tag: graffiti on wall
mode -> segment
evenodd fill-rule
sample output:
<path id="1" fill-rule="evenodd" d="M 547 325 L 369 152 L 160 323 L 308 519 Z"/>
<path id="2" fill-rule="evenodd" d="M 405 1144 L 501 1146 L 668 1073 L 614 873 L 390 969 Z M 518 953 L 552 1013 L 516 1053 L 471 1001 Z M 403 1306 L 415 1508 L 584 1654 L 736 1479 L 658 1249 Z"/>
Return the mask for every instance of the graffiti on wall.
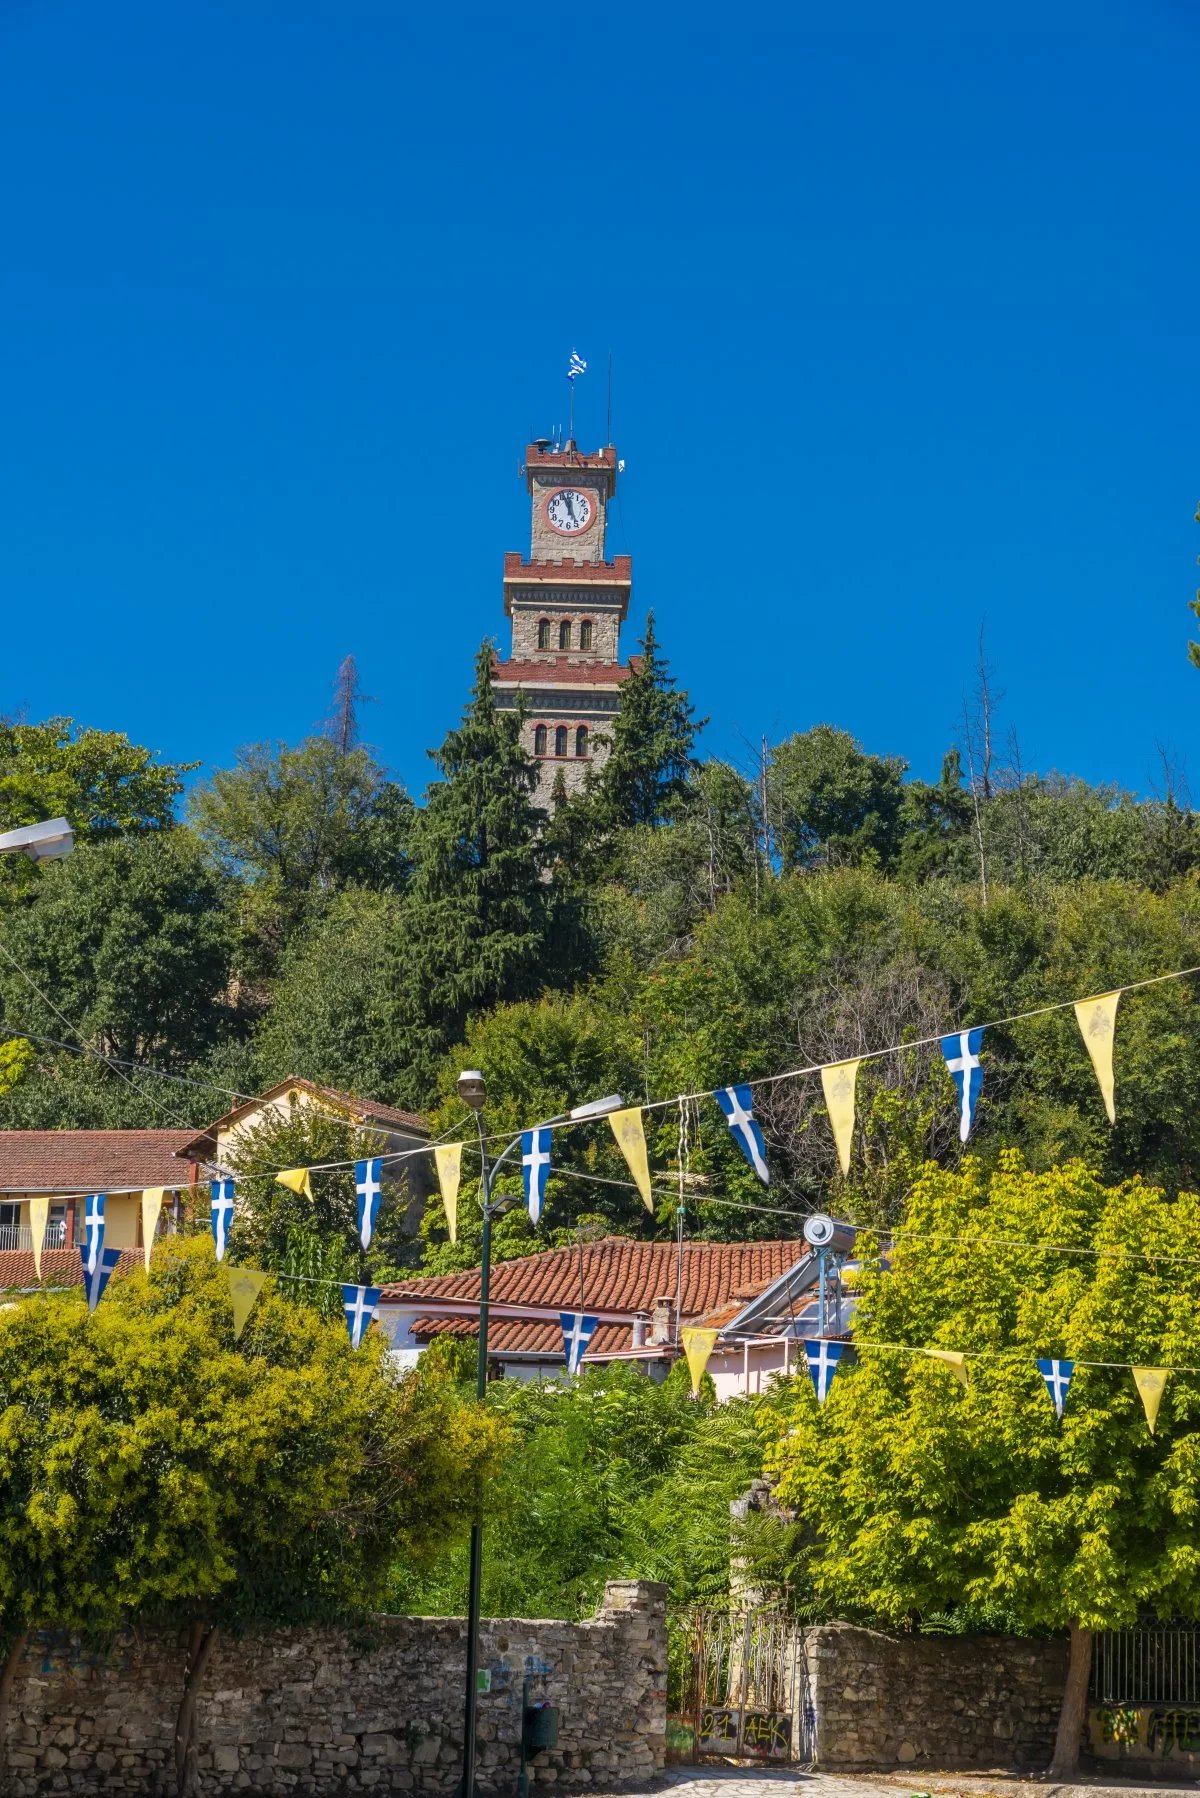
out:
<path id="1" fill-rule="evenodd" d="M 707 1708 L 700 1713 L 699 1747 L 700 1753 L 734 1756 L 738 1754 L 756 1758 L 789 1759 L 791 1752 L 792 1718 L 782 1713 L 747 1710 L 739 1733 L 741 1714 L 737 1708 Z"/>
<path id="2" fill-rule="evenodd" d="M 1144 1757 L 1166 1758 L 1177 1754 L 1200 1755 L 1200 1708 L 1193 1706 L 1143 1706 L 1126 1705 L 1098 1708 L 1092 1712 L 1092 1736 L 1100 1751 L 1116 1749 L 1117 1754 L 1140 1754 Z"/>

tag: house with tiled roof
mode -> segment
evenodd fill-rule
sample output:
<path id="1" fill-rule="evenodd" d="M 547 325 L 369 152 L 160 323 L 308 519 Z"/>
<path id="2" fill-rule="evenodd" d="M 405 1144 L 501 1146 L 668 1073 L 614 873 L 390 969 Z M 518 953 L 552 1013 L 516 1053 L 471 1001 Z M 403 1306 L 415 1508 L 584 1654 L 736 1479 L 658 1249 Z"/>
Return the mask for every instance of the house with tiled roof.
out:
<path id="1" fill-rule="evenodd" d="M 42 1281 L 51 1285 L 78 1284 L 83 1279 L 78 1247 L 83 1235 L 83 1209 L 89 1193 L 105 1193 L 105 1245 L 129 1252 L 131 1263 L 142 1252 L 142 1191 L 162 1187 L 173 1195 L 160 1215 L 159 1232 L 174 1230 L 197 1204 L 207 1217 L 207 1180 L 224 1164 L 239 1137 L 270 1117 L 308 1110 L 362 1126 L 364 1142 L 381 1142 L 383 1154 L 403 1154 L 384 1174 L 407 1192 L 406 1227 L 415 1232 L 432 1182 L 431 1158 L 423 1152 L 429 1140 L 425 1120 L 416 1114 L 294 1076 L 256 1098 L 248 1098 L 204 1129 L 0 1131 L 0 1290 L 19 1289 L 36 1281 L 29 1206 L 33 1197 L 49 1198 L 49 1220 L 43 1237 Z M 205 1190 L 199 1199 L 190 1193 L 204 1182 Z"/>
<path id="2" fill-rule="evenodd" d="M 583 1359 L 585 1368 L 624 1359 L 642 1365 L 652 1377 L 662 1378 L 681 1352 L 680 1331 L 689 1324 L 716 1328 L 720 1333 L 709 1367 L 720 1397 L 761 1389 L 771 1374 L 795 1368 L 798 1336 L 815 1334 L 816 1255 L 803 1240 L 731 1243 L 697 1242 L 646 1242 L 611 1236 L 492 1265 L 489 1285 L 489 1373 L 494 1377 L 558 1377 L 565 1367 L 560 1313 L 583 1311 L 599 1320 Z M 377 1314 L 401 1365 L 410 1365 L 436 1336 L 478 1337 L 480 1269 L 408 1279 L 384 1286 Z"/>
<path id="3" fill-rule="evenodd" d="M 83 1205 L 89 1192 L 106 1192 L 105 1220 L 107 1245 L 135 1253 L 141 1248 L 141 1193 L 145 1188 L 162 1187 L 178 1191 L 173 1213 L 168 1209 L 167 1222 L 177 1221 L 187 1200 L 181 1190 L 193 1186 L 203 1177 L 199 1161 L 187 1153 L 194 1132 L 186 1129 L 120 1130 L 0 1131 L 0 1287 L 7 1290 L 34 1282 L 35 1272 L 29 1206 L 34 1197 L 49 1198 L 49 1218 L 43 1238 L 42 1277 L 49 1284 L 77 1284 L 82 1278 L 77 1245 L 81 1238 Z"/>

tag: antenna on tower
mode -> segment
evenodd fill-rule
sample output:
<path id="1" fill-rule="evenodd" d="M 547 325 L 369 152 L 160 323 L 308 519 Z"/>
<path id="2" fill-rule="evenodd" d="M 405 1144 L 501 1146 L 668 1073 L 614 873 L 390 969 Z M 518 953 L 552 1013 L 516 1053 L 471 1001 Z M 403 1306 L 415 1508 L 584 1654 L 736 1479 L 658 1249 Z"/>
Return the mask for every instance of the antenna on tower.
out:
<path id="1" fill-rule="evenodd" d="M 612 378 L 613 356 L 610 348 L 608 357 L 607 404 L 607 443 L 610 448 L 613 442 L 611 421 L 612 401 Z"/>

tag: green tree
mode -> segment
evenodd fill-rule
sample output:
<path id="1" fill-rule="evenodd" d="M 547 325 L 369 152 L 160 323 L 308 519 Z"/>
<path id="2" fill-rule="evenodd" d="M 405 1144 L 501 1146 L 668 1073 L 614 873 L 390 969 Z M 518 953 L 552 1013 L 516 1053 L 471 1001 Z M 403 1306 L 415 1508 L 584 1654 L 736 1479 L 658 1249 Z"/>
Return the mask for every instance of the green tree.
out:
<path id="1" fill-rule="evenodd" d="M 49 867 L 31 895 L 0 918 L 0 992 L 7 1024 L 47 1037 L 84 1042 L 105 1055 L 128 1061 L 151 1061 L 176 1071 L 213 1044 L 229 1018 L 221 999 L 230 975 L 232 942 L 225 881 L 208 867 L 199 845 L 188 833 L 176 830 L 80 845 L 70 857 Z"/>
<path id="2" fill-rule="evenodd" d="M 532 805 L 537 769 L 520 744 L 520 713 L 497 709 L 492 684 L 493 646 L 485 641 L 476 658 L 475 686 L 459 727 L 449 732 L 441 748 L 430 752 L 443 777 L 430 785 L 412 833 L 417 870 L 405 915 L 402 954 L 413 1016 L 419 1019 L 418 1046 L 430 1075 L 445 1047 L 460 1038 L 468 1016 L 497 1003 L 529 995 L 541 985 L 549 912 L 544 851 L 538 835 L 545 816 Z"/>
<path id="3" fill-rule="evenodd" d="M 823 1409 L 803 1382 L 770 1459 L 784 1497 L 819 1531 L 810 1568 L 817 1590 L 831 1602 L 896 1625 L 935 1612 L 956 1611 L 966 1623 L 1070 1635 L 1071 1657 L 1051 1777 L 1068 1778 L 1077 1767 L 1093 1630 L 1132 1626 L 1141 1616 L 1200 1616 L 1200 1561 L 1195 1553 L 1194 1522 L 1200 1500 L 1200 1377 L 1174 1374 L 1153 1436 L 1128 1369 L 1099 1363 L 1189 1366 L 1200 1321 L 1200 1200 L 1187 1193 L 1172 1203 L 1136 1179 L 1112 1189 L 1077 1162 L 1035 1176 L 1010 1152 L 990 1176 L 972 1161 L 956 1174 L 931 1169 L 917 1184 L 888 1271 L 868 1277 L 855 1321 L 856 1338 L 901 1348 L 862 1348 L 855 1366 L 839 1374 Z M 1035 1363 L 1039 1356 L 1080 1361 L 1059 1422 Z M 903 1348 L 974 1351 L 965 1393 L 945 1366 Z"/>
<path id="4" fill-rule="evenodd" d="M 648 617 L 640 657 L 631 659 L 631 672 L 621 688 L 620 707 L 610 731 L 602 738 L 610 747 L 594 788 L 600 824 L 609 829 L 626 825 L 655 825 L 674 815 L 685 799 L 688 779 L 693 769 L 693 745 L 706 720 L 695 722 L 686 692 L 677 691 L 666 661 L 660 654 L 652 612 Z"/>
<path id="5" fill-rule="evenodd" d="M 770 806 L 784 868 L 789 871 L 810 866 L 815 862 L 856 865 L 865 862 L 890 870 L 897 858 L 902 838 L 903 776 L 907 765 L 898 757 L 882 758 L 865 753 L 849 733 L 823 723 L 780 744 L 773 750 L 769 774 Z"/>
<path id="6" fill-rule="evenodd" d="M 326 736 L 314 736 L 292 749 L 282 744 L 253 744 L 239 751 L 234 769 L 218 770 L 192 793 L 188 813 L 200 836 L 229 871 L 267 887 L 286 905 L 307 904 L 311 892 L 328 892 L 350 884 L 403 891 L 409 876 L 407 849 L 413 807 L 407 795 L 361 746 L 345 748 Z"/>
<path id="7" fill-rule="evenodd" d="M 397 1381 L 386 1370 L 384 1340 L 373 1336 L 352 1352 L 344 1328 L 264 1291 L 239 1342 L 234 1343 L 227 1285 L 206 1242 L 173 1240 L 156 1254 L 152 1272 L 117 1280 L 92 1318 L 78 1293 L 20 1306 L 0 1319 L 0 1608 L 10 1645 L 29 1627 L 70 1623 L 96 1628 L 164 1613 L 188 1625 L 188 1664 L 176 1730 L 176 1773 L 181 1794 L 195 1786 L 195 1699 L 219 1629 L 351 1615 L 377 1603 L 395 1557 L 426 1557 L 473 1512 L 502 1447 L 502 1428 L 445 1386 Z"/>
<path id="8" fill-rule="evenodd" d="M 0 719 L 0 831 L 65 815 L 80 838 L 101 837 L 168 828 L 174 821 L 174 803 L 184 786 L 183 776 L 200 764 L 156 763 L 153 751 L 131 744 L 125 734 L 80 726 L 69 718 L 55 717 L 37 725 Z"/>

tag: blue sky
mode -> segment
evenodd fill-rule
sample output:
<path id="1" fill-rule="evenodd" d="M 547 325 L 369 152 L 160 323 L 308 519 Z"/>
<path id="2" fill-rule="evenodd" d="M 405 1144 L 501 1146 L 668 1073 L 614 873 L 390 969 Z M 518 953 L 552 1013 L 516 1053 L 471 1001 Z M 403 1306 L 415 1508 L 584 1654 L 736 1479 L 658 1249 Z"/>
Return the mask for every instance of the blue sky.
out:
<path id="1" fill-rule="evenodd" d="M 431 772 L 424 753 L 459 716 L 479 638 L 502 633 L 501 553 L 528 547 L 520 446 L 566 418 L 568 352 L 586 355 L 576 432 L 586 447 L 604 440 L 605 358 L 614 354 L 614 436 L 628 466 L 609 549 L 634 555 L 634 620 L 652 606 L 674 669 L 710 722 L 707 750 L 745 760 L 753 743 L 829 720 L 932 777 L 956 729 L 981 627 L 1024 762 L 1148 789 L 1161 743 L 1199 779 L 1200 676 L 1185 660 L 1200 533 L 1195 99 L 1200 25 L 1186 0 L 1003 9 L 1004 26 L 962 31 L 960 7 L 860 7 L 419 9 L 357 0 L 279 5 L 4 2 L 0 7 L 0 359 L 0 712 L 59 713 L 125 731 L 171 758 L 222 764 L 247 740 L 300 737 L 325 715 L 337 662 L 353 652 L 369 694 L 364 733 L 416 791 Z"/>

